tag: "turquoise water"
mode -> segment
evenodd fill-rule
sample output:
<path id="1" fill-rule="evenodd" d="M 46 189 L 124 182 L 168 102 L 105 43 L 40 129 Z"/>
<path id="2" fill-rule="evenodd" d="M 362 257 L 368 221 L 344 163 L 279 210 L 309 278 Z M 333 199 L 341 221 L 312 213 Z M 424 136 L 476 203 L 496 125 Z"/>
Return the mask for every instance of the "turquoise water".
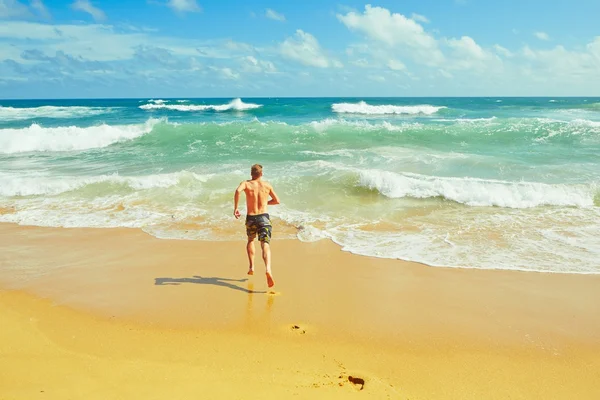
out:
<path id="1" fill-rule="evenodd" d="M 243 223 L 232 218 L 232 191 L 238 183 L 248 177 L 250 165 L 259 161 L 265 168 L 265 178 L 273 183 L 283 203 L 270 211 L 282 228 L 276 238 L 296 237 L 305 241 L 332 239 L 347 251 L 373 256 L 413 260 L 436 266 L 515 269 L 555 272 L 600 273 L 600 98 L 317 98 L 255 99 L 141 99 L 113 100 L 0 100 L 0 221 L 31 225 L 70 227 L 135 227 L 164 239 L 218 240 L 244 239 Z"/>

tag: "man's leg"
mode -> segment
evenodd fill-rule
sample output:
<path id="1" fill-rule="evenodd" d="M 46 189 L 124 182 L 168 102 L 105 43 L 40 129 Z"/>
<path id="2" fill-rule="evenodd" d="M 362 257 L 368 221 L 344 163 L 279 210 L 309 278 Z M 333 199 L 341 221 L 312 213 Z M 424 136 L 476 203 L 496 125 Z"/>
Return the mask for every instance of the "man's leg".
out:
<path id="1" fill-rule="evenodd" d="M 271 264 L 271 257 L 270 244 L 265 241 L 261 241 L 262 256 L 265 264 L 268 287 L 270 287 L 274 286 L 274 282 L 272 277 Z"/>
<path id="2" fill-rule="evenodd" d="M 261 241 L 262 256 L 266 269 L 266 273 L 271 273 L 271 254 L 270 247 L 269 243 L 265 242 L 266 241 Z"/>
<path id="3" fill-rule="evenodd" d="M 253 275 L 254 267 L 254 259 L 255 253 L 254 238 L 250 239 L 251 238 L 248 238 L 247 247 L 246 246 L 248 256 L 249 264 L 249 268 L 248 275 Z"/>

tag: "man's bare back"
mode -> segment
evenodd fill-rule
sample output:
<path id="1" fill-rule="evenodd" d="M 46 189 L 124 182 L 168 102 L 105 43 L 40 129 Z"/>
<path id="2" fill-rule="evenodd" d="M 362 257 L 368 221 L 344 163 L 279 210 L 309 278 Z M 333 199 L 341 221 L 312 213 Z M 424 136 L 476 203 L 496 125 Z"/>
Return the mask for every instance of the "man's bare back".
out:
<path id="1" fill-rule="evenodd" d="M 275 195 L 273 191 L 273 187 L 267 182 L 260 179 L 254 180 L 248 180 L 239 184 L 242 186 L 246 196 L 247 212 L 248 215 L 255 215 L 264 214 L 268 212 L 267 206 L 271 203 L 269 198 L 275 198 Z"/>

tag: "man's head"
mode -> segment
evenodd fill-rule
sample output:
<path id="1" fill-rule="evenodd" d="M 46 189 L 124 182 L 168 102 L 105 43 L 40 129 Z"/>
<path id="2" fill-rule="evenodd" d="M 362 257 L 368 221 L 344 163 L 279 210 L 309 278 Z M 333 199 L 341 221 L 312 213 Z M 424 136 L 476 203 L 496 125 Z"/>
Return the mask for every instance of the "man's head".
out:
<path id="1" fill-rule="evenodd" d="M 262 165 L 258 164 L 254 164 L 251 168 L 251 175 L 253 179 L 257 179 L 261 177 L 262 175 Z"/>

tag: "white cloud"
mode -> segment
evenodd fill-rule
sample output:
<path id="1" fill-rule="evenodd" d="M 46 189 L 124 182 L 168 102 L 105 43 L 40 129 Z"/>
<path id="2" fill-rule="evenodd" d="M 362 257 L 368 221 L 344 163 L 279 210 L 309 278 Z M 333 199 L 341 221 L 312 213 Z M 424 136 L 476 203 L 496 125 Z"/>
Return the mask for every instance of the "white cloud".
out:
<path id="1" fill-rule="evenodd" d="M 422 15 L 414 13 L 411 15 L 411 19 L 418 22 L 426 23 L 430 23 L 430 20 L 426 17 Z"/>
<path id="2" fill-rule="evenodd" d="M 485 50 L 480 46 L 469 36 L 464 36 L 459 39 L 445 39 L 445 43 L 451 50 L 451 56 L 446 68 L 458 70 L 474 70 L 479 72 L 488 71 L 494 67 L 500 66 L 502 62 L 498 56 L 489 51 Z"/>
<path id="3" fill-rule="evenodd" d="M 253 56 L 246 56 L 242 58 L 242 68 L 245 72 L 254 73 L 273 73 L 277 72 L 277 68 L 275 66 L 271 61 L 267 61 L 259 60 Z"/>
<path id="4" fill-rule="evenodd" d="M 253 52 L 255 51 L 255 49 L 252 45 L 245 43 L 241 42 L 237 42 L 229 39 L 225 41 L 224 45 L 227 49 L 236 51 Z"/>
<path id="5" fill-rule="evenodd" d="M 350 64 L 363 68 L 380 69 L 390 69 L 396 71 L 401 71 L 408 74 L 408 69 L 404 63 L 396 58 L 397 54 L 387 48 L 383 48 L 375 45 L 363 44 L 352 44 L 346 49 L 346 53 L 351 60 Z"/>
<path id="6" fill-rule="evenodd" d="M 350 29 L 365 34 L 369 42 L 365 44 L 351 45 L 347 50 L 348 56 L 361 55 L 368 55 L 370 59 L 375 61 L 374 66 L 380 67 L 386 67 L 393 70 L 406 72 L 408 68 L 404 63 L 397 60 L 398 55 L 404 60 L 414 62 L 418 64 L 437 68 L 442 67 L 448 70 L 472 70 L 478 72 L 482 72 L 488 69 L 501 66 L 502 61 L 496 54 L 486 50 L 477 44 L 473 38 L 466 36 L 459 38 L 442 38 L 438 40 L 425 30 L 416 20 L 415 15 L 410 19 L 399 13 L 392 13 L 384 8 L 367 5 L 363 13 L 350 12 L 345 15 L 338 15 L 338 19 Z"/>
<path id="7" fill-rule="evenodd" d="M 197 4 L 196 0 L 168 0 L 167 5 L 174 10 L 181 13 L 190 12 L 201 12 L 202 8 Z"/>
<path id="8" fill-rule="evenodd" d="M 181 43 L 185 43 L 186 49 L 193 48 L 194 53 L 201 56 L 201 57 L 215 59 L 229 59 L 238 57 L 242 54 L 253 53 L 257 51 L 253 46 L 246 43 L 238 42 L 228 39 L 229 40 L 212 41 L 199 43 L 193 40 L 185 41 L 177 40 Z"/>
<path id="9" fill-rule="evenodd" d="M 374 41 L 403 50 L 412 58 L 426 65 L 437 65 L 443 62 L 444 57 L 439 49 L 436 39 L 428 33 L 424 29 L 419 23 L 398 13 L 392 13 L 384 8 L 366 5 L 364 13 L 349 12 L 345 15 L 337 15 L 338 19 L 351 30 L 362 33 Z"/>
<path id="10" fill-rule="evenodd" d="M 225 60 L 232 59 L 257 51 L 253 46 L 243 43 L 219 40 L 205 41 L 157 35 L 156 33 L 139 30 L 123 32 L 108 24 L 75 24 L 71 25 L 63 24 L 56 25 L 24 21 L 4 21 L 0 26 L 0 60 L 4 57 L 20 61 L 20 53 L 25 50 L 33 48 L 39 48 L 51 54 L 58 51 L 96 61 L 119 61 L 131 59 L 135 54 L 140 45 L 168 49 L 174 56 L 183 57 L 200 57 Z"/>
<path id="11" fill-rule="evenodd" d="M 526 71 L 529 70 L 542 81 L 547 81 L 567 83 L 583 83 L 587 85 L 600 81 L 600 35 L 591 42 L 585 46 L 585 50 L 572 51 L 567 49 L 563 46 L 559 45 L 549 50 L 536 50 L 525 46 L 522 51 L 522 55 L 526 63 L 522 70 Z"/>
<path id="12" fill-rule="evenodd" d="M 439 73 L 442 77 L 450 79 L 454 77 L 451 73 L 443 69 L 438 70 Z"/>
<path id="13" fill-rule="evenodd" d="M 227 67 L 221 69 L 221 73 L 224 78 L 229 79 L 236 80 L 240 78 L 240 77 L 239 73 L 232 71 L 232 69 Z"/>
<path id="14" fill-rule="evenodd" d="M 551 39 L 550 38 L 548 34 L 544 32 L 536 32 L 535 31 L 534 36 L 541 40 L 547 41 Z"/>
<path id="15" fill-rule="evenodd" d="M 385 77 L 384 77 L 380 75 L 369 75 L 368 78 L 370 80 L 378 82 L 384 82 L 386 81 Z"/>
<path id="16" fill-rule="evenodd" d="M 44 18 L 50 18 L 51 16 L 48 10 L 44 4 L 42 0 L 31 0 L 30 3 L 31 8 L 35 10 L 38 14 Z"/>
<path id="17" fill-rule="evenodd" d="M 362 59 L 358 59 L 351 62 L 352 64 L 361 68 L 366 68 L 370 66 L 369 61 L 365 58 L 360 58 Z"/>
<path id="18" fill-rule="evenodd" d="M 14 0 L 0 0 L 0 19 L 4 18 L 8 19 L 9 18 L 13 18 L 26 17 L 30 15 L 30 13 L 27 7 L 18 1 Z"/>
<path id="19" fill-rule="evenodd" d="M 447 39 L 448 46 L 452 48 L 457 52 L 459 57 L 463 57 L 471 59 L 481 59 L 485 58 L 485 53 L 481 47 L 469 36 L 464 36 L 459 39 Z"/>
<path id="20" fill-rule="evenodd" d="M 280 51 L 283 56 L 291 60 L 297 61 L 304 65 L 321 68 L 338 67 L 342 67 L 342 65 L 339 61 L 329 58 L 325 53 L 314 36 L 301 30 L 297 30 L 294 36 L 286 39 L 280 46 Z"/>
<path id="21" fill-rule="evenodd" d="M 104 20 L 106 17 L 103 11 L 91 4 L 90 0 L 77 0 L 70 6 L 75 10 L 81 11 L 90 14 L 94 20 L 99 21 Z"/>
<path id="22" fill-rule="evenodd" d="M 514 56 L 514 54 L 509 50 L 504 47 L 497 44 L 493 46 L 497 54 L 504 56 L 509 58 Z"/>
<path id="23" fill-rule="evenodd" d="M 240 73 L 236 71 L 229 67 L 210 66 L 209 69 L 216 72 L 221 79 L 230 80 L 236 81 L 240 79 L 241 77 Z"/>
<path id="24" fill-rule="evenodd" d="M 270 19 L 282 22 L 285 22 L 286 20 L 285 16 L 284 15 L 273 10 L 269 8 L 267 10 L 266 8 L 265 16 Z"/>
<path id="25" fill-rule="evenodd" d="M 32 47 L 42 48 L 51 53 L 58 51 L 63 51 L 68 54 L 72 54 L 96 61 L 108 61 L 128 59 L 133 56 L 135 47 L 144 44 L 155 45 L 165 40 L 159 39 L 152 40 L 146 33 L 117 33 L 112 26 L 100 24 L 76 25 L 55 25 L 21 21 L 8 21 L 0 25 L 0 40 L 4 39 L 23 51 Z"/>
<path id="26" fill-rule="evenodd" d="M 594 40 L 590 43 L 586 45 L 586 48 L 591 55 L 598 61 L 600 62 L 600 36 L 594 38 Z"/>
<path id="27" fill-rule="evenodd" d="M 54 76 L 64 80 L 83 80 L 90 83 L 94 79 L 91 74 L 102 75 L 104 81 L 134 81 L 138 80 L 157 82 L 162 79 L 169 82 L 175 74 L 189 76 L 209 74 L 222 82 L 232 81 L 236 84 L 251 85 L 262 75 L 281 76 L 273 60 L 261 58 L 258 54 L 282 57 L 279 49 L 258 49 L 248 44 L 226 40 L 205 41 L 165 36 L 136 29 L 123 30 L 107 24 L 76 24 L 72 25 L 48 24 L 24 21 L 7 21 L 0 24 L 0 74 L 6 79 L 27 76 L 32 80 L 47 80 Z M 204 64 L 199 61 L 201 55 L 212 60 Z"/>
<path id="28" fill-rule="evenodd" d="M 389 60 L 387 64 L 388 67 L 393 70 L 398 71 L 406 71 L 407 68 L 406 68 L 405 64 L 398 60 Z"/>
<path id="29" fill-rule="evenodd" d="M 248 56 L 244 58 L 247 61 L 252 65 L 258 65 L 258 60 L 253 56 Z"/>

